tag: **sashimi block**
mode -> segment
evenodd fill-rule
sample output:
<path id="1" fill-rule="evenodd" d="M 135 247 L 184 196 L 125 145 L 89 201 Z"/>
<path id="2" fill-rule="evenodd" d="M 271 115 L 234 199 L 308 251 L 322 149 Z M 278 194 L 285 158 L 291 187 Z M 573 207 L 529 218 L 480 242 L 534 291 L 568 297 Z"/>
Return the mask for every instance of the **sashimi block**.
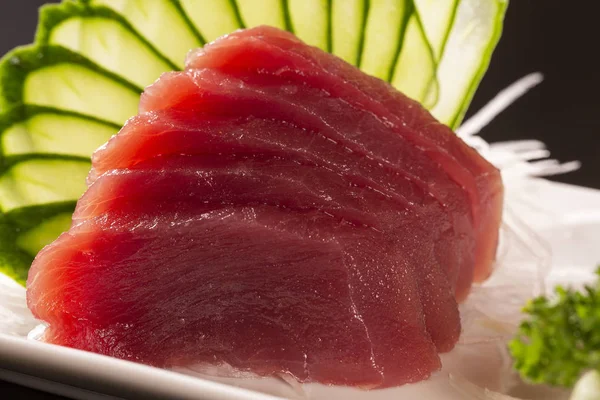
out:
<path id="1" fill-rule="evenodd" d="M 357 105 L 373 112 L 403 128 L 404 137 L 419 146 L 429 150 L 437 162 L 443 163 L 452 179 L 468 190 L 472 201 L 474 219 L 478 220 L 478 247 L 475 273 L 476 281 L 482 281 L 490 275 L 498 239 L 497 227 L 501 220 L 503 192 L 499 171 L 468 146 L 447 127 L 437 121 L 416 102 L 403 95 L 384 81 L 370 77 L 338 58 L 304 45 L 292 34 L 269 27 L 260 27 L 249 30 L 236 32 L 224 39 L 192 52 L 188 57 L 187 68 L 213 67 L 233 72 L 256 71 L 263 75 L 269 72 L 279 78 L 297 82 L 310 82 L 315 85 L 327 85 L 330 95 L 341 96 Z"/>
<path id="2" fill-rule="evenodd" d="M 475 278 L 485 278 L 493 261 L 502 203 L 502 183 L 495 169 L 414 101 L 339 59 L 274 28 L 259 27 L 226 36 L 190 54 L 185 71 L 165 74 L 142 95 L 139 115 L 129 120 L 118 134 L 94 154 L 87 192 L 78 202 L 71 229 L 37 255 L 28 279 L 28 304 L 36 317 L 48 323 L 45 341 L 161 367 L 182 367 L 200 364 L 226 365 L 263 376 L 290 376 L 300 381 L 376 389 L 421 381 L 440 368 L 439 354 L 453 349 L 461 330 L 457 303 L 465 299 Z"/>

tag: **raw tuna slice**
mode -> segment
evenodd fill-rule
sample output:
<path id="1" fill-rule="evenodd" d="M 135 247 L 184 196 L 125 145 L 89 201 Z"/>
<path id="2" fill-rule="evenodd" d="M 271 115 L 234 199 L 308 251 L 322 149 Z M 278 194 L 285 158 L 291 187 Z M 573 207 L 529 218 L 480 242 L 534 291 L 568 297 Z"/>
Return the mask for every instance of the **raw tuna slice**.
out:
<path id="1" fill-rule="evenodd" d="M 49 324 L 43 340 L 54 343 L 162 367 L 221 364 L 262 375 L 290 375 L 300 381 L 379 388 L 423 380 L 440 367 L 438 353 L 452 350 L 461 331 L 457 302 L 465 297 L 473 281 L 475 255 L 481 257 L 481 243 L 494 243 L 498 227 L 482 229 L 488 211 L 497 214 L 499 205 L 489 188 L 502 188 L 495 170 L 416 104 L 387 86 L 277 30 L 262 28 L 232 35 L 189 57 L 187 71 L 166 74 L 143 94 L 139 114 L 94 155 L 88 190 L 78 203 L 71 229 L 37 255 L 28 279 L 28 303 L 35 316 Z M 492 252 L 482 261 L 488 269 Z M 336 67 L 336 75 L 323 70 Z"/>

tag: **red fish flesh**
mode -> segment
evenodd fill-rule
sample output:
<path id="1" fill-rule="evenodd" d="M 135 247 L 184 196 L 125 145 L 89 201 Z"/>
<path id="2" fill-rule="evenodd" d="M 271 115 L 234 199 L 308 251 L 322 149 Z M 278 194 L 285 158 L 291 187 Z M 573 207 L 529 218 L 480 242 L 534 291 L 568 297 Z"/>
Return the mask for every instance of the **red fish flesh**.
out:
<path id="1" fill-rule="evenodd" d="M 165 74 L 141 96 L 140 114 L 131 119 L 116 136 L 95 153 L 87 191 L 78 203 L 71 229 L 37 255 L 28 279 L 28 304 L 36 317 L 48 323 L 45 341 L 161 367 L 227 363 L 234 368 L 262 375 L 290 375 L 300 381 L 374 388 L 388 387 L 423 380 L 440 367 L 439 353 L 453 349 L 461 330 L 457 304 L 467 296 L 472 284 L 489 276 L 495 252 L 502 207 L 502 184 L 498 171 L 419 105 L 380 80 L 366 75 L 352 66 L 275 28 L 260 27 L 231 34 L 189 54 L 185 71 Z"/>

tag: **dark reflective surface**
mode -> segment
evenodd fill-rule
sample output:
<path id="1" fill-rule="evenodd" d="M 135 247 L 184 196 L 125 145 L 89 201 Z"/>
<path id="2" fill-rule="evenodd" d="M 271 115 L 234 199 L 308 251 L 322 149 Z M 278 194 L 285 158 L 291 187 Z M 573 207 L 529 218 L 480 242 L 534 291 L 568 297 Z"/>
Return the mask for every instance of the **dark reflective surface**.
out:
<path id="1" fill-rule="evenodd" d="M 496 52 L 490 68 L 473 102 L 471 111 L 479 109 L 501 89 L 530 72 L 539 71 L 544 73 L 546 80 L 496 119 L 482 134 L 487 141 L 494 141 L 527 138 L 539 139 L 547 143 L 555 158 L 564 161 L 578 159 L 583 162 L 583 169 L 554 179 L 561 181 L 600 189 L 600 87 L 599 64 L 595 55 L 600 2 L 580 1 L 570 6 L 559 0 L 515 0 L 510 3 L 503 37 Z M 31 42 L 37 20 L 37 7 L 46 2 L 39 0 L 4 0 L 0 6 L 0 55 L 15 46 Z M 35 391 L 0 381 L 0 398 L 5 399 L 61 399 L 56 396 Z"/>
<path id="2" fill-rule="evenodd" d="M 600 11 L 600 2 L 580 1 L 570 6 L 559 0 L 538 1 L 534 0 L 518 0 L 510 2 L 503 36 L 495 53 L 490 67 L 475 98 L 470 111 L 477 110 L 503 88 L 529 72 L 540 71 L 546 76 L 544 82 L 518 101 L 486 128 L 482 136 L 489 141 L 510 140 L 528 138 L 541 140 L 547 144 L 554 157 L 562 161 L 579 160 L 583 162 L 582 170 L 554 178 L 559 181 L 591 187 L 600 188 L 600 66 L 596 52 L 598 22 L 597 17 Z"/>
<path id="3" fill-rule="evenodd" d="M 14 384 L 6 382 L 0 381 L 0 391 L 2 399 L 13 400 L 29 399 L 36 400 L 62 400 L 66 398 L 59 396 L 31 389 Z"/>

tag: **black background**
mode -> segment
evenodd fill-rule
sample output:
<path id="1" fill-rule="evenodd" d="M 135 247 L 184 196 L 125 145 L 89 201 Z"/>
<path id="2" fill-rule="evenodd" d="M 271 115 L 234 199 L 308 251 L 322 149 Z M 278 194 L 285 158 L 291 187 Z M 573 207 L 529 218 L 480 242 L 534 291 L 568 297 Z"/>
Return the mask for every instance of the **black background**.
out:
<path id="1" fill-rule="evenodd" d="M 513 0 L 508 9 L 503 36 L 494 55 L 491 66 L 476 95 L 470 110 L 470 114 L 481 107 L 499 91 L 521 77 L 531 72 L 540 71 L 546 76 L 544 82 L 514 104 L 483 131 L 482 137 L 491 142 L 526 138 L 539 139 L 547 144 L 554 157 L 562 161 L 579 160 L 584 164 L 581 170 L 553 178 L 554 180 L 600 189 L 600 83 L 598 54 L 600 35 L 600 2 L 588 0 L 577 0 L 570 2 L 562 0 Z M 3 0 L 0 6 L 0 55 L 15 46 L 31 42 L 37 21 L 37 7 L 46 2 L 41 0 Z M 5 399 L 58 399 L 56 397 L 0 382 L 0 398 Z"/>

